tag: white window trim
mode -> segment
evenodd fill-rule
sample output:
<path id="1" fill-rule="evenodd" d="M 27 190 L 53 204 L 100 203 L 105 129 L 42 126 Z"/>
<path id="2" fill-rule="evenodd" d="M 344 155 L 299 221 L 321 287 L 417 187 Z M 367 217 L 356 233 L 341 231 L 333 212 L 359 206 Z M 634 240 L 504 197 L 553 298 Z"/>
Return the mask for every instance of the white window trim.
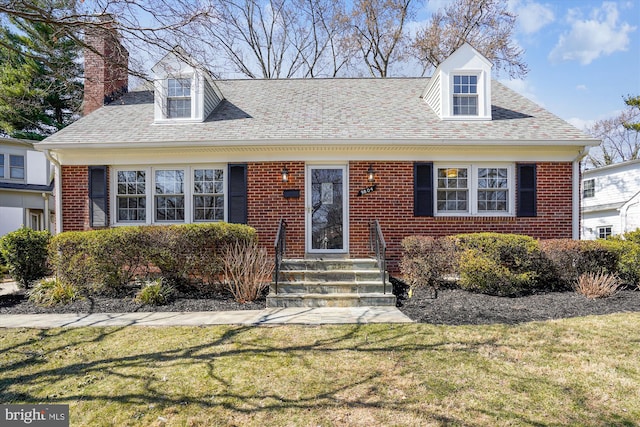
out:
<path id="1" fill-rule="evenodd" d="M 586 179 L 583 181 L 582 190 L 582 194 L 583 198 L 591 198 L 595 197 L 596 188 L 595 187 L 595 179 L 591 178 L 590 179 Z M 591 182 L 593 184 L 592 188 L 588 189 L 590 190 L 594 193 L 593 194 L 588 196 L 585 195 L 585 191 L 587 190 L 586 185 L 587 182 Z"/>
<path id="2" fill-rule="evenodd" d="M 0 181 L 10 182 L 17 183 L 25 183 L 27 180 L 27 167 L 28 169 L 27 155 L 26 151 L 20 150 L 5 150 L 3 149 L 0 154 L 4 155 L 4 176 L 0 176 Z M 11 178 L 11 167 L 10 160 L 11 156 L 21 156 L 23 159 L 23 178 Z"/>
<path id="3" fill-rule="evenodd" d="M 202 83 L 195 72 L 169 74 L 160 79 L 156 80 L 155 86 L 156 96 L 160 99 L 156 99 L 156 108 L 160 110 L 155 113 L 155 123 L 161 124 L 164 123 L 198 123 L 202 121 L 199 117 L 201 109 L 198 104 L 203 101 L 197 96 L 202 96 L 199 92 L 197 86 Z M 168 115 L 168 102 L 169 96 L 168 83 L 170 79 L 190 79 L 191 83 L 190 88 L 191 114 L 190 117 L 180 117 L 170 118 Z"/>
<path id="4" fill-rule="evenodd" d="M 485 121 L 491 118 L 491 107 L 486 105 L 488 96 L 490 98 L 490 82 L 485 81 L 485 73 L 480 69 L 459 69 L 452 70 L 446 74 L 448 93 L 447 91 L 446 112 L 446 116 L 444 111 L 442 119 L 454 121 L 458 120 L 463 121 Z M 454 76 L 476 76 L 477 80 L 476 86 L 477 92 L 477 114 L 473 115 L 454 115 L 454 98 L 457 94 L 454 93 Z"/>
<path id="5" fill-rule="evenodd" d="M 110 174 L 110 222 L 112 226 L 149 225 L 187 224 L 194 223 L 220 222 L 222 221 L 194 221 L 193 216 L 193 171 L 196 169 L 223 169 L 223 193 L 224 203 L 224 222 L 228 221 L 228 177 L 227 164 L 203 164 L 201 165 L 171 165 L 145 166 L 139 165 L 112 167 Z M 155 221 L 155 170 L 183 170 L 185 174 L 184 186 L 185 210 L 185 221 Z M 117 173 L 120 171 L 145 171 L 145 192 L 146 204 L 145 211 L 146 221 L 117 221 L 117 215 L 118 211 L 117 204 Z"/>
<path id="6" fill-rule="evenodd" d="M 601 239 L 600 235 L 601 230 L 604 230 L 608 228 L 610 229 L 609 236 L 613 236 L 613 232 L 614 228 L 613 225 L 602 225 L 596 227 L 595 234 L 596 239 Z M 608 237 L 608 236 L 603 237 L 605 238 Z"/>
<path id="7" fill-rule="evenodd" d="M 434 215 L 438 217 L 466 217 L 470 216 L 479 217 L 515 217 L 515 193 L 516 189 L 515 176 L 515 165 L 512 163 L 479 163 L 434 163 L 433 172 L 433 199 Z M 477 208 L 478 180 L 476 171 L 480 168 L 507 168 L 508 192 L 508 210 L 504 212 L 495 211 L 487 212 L 479 212 Z M 469 210 L 450 212 L 438 210 L 437 200 L 438 184 L 438 169 L 446 169 L 448 168 L 467 168 L 469 172 L 468 175 L 468 202 Z"/>

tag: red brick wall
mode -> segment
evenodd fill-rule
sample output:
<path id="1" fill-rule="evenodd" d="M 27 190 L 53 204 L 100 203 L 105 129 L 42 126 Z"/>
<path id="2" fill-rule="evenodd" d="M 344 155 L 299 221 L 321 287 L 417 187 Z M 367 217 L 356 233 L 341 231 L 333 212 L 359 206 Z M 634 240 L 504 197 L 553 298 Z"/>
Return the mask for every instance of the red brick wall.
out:
<path id="1" fill-rule="evenodd" d="M 93 229 L 90 227 L 89 214 L 89 197 L 88 166 L 62 166 L 62 227 L 63 231 L 83 231 Z M 107 202 L 107 214 L 108 216 L 110 200 L 108 197 Z M 109 192 L 110 180 L 107 178 L 107 192 Z M 109 168 L 106 169 L 107 177 L 109 176 Z"/>
<path id="2" fill-rule="evenodd" d="M 484 231 L 523 234 L 542 239 L 572 237 L 572 163 L 537 163 L 537 217 L 528 218 L 504 217 L 413 217 L 413 162 L 350 162 L 350 253 L 352 257 L 366 256 L 368 252 L 368 221 L 375 218 L 379 220 L 388 248 L 389 267 L 392 272 L 397 272 L 401 253 L 401 241 L 404 236 L 415 234 L 439 236 L 452 234 Z M 367 187 L 366 172 L 371 163 L 376 172 L 377 191 L 358 197 L 358 190 Z"/>
<path id="3" fill-rule="evenodd" d="M 86 115 L 103 106 L 105 97 L 110 97 L 126 91 L 128 84 L 128 75 L 127 71 L 128 61 L 128 52 L 121 44 L 114 29 L 106 27 L 102 29 L 95 29 L 88 32 L 86 40 L 87 44 L 93 47 L 96 52 L 89 49 L 84 49 L 84 72 L 85 76 L 84 91 L 83 114 Z"/>
<path id="4" fill-rule="evenodd" d="M 287 221 L 287 257 L 303 257 L 305 250 L 305 182 L 305 162 L 265 162 L 248 164 L 248 224 L 258 230 L 259 241 L 272 252 L 278 224 L 281 217 Z M 299 190 L 299 198 L 283 198 L 283 190 Z M 289 172 L 289 179 L 288 183 L 283 183 L 281 171 L 285 165 Z"/>
<path id="5" fill-rule="evenodd" d="M 350 257 L 369 257 L 368 237 L 368 223 L 373 219 L 379 219 L 388 247 L 389 266 L 392 272 L 397 272 L 401 252 L 400 244 L 403 237 L 415 234 L 438 236 L 460 233 L 486 231 L 525 234 L 542 239 L 572 237 L 572 163 L 537 163 L 537 217 L 529 218 L 503 217 L 413 217 L 413 162 L 350 162 L 349 167 L 349 177 Z M 303 257 L 305 252 L 305 162 L 294 162 L 265 162 L 248 164 L 248 223 L 257 229 L 260 242 L 272 252 L 277 226 L 281 217 L 288 222 L 287 245 L 287 257 Z M 62 166 L 63 231 L 89 230 L 88 166 Z M 376 191 L 358 197 L 358 191 L 369 186 L 366 173 L 370 164 L 376 171 Z M 283 198 L 283 190 L 299 190 L 299 198 Z M 289 183 L 281 182 L 281 171 L 285 165 L 289 171 Z"/>

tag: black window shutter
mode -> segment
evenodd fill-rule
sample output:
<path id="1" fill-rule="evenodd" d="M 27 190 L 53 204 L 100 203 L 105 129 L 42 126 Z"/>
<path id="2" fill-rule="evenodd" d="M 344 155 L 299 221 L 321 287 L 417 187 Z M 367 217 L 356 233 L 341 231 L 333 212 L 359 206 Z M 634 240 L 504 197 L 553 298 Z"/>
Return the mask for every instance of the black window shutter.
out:
<path id="1" fill-rule="evenodd" d="M 233 223 L 247 224 L 247 164 L 229 164 L 228 169 L 228 180 L 229 184 L 228 199 L 228 222 Z"/>
<path id="2" fill-rule="evenodd" d="M 536 164 L 517 164 L 517 174 L 518 200 L 517 217 L 533 217 L 537 216 L 537 173 Z"/>
<path id="3" fill-rule="evenodd" d="M 414 216 L 433 216 L 433 163 L 414 163 Z"/>
<path id="4" fill-rule="evenodd" d="M 107 166 L 89 166 L 89 218 L 91 227 L 105 227 L 108 225 L 107 208 Z"/>

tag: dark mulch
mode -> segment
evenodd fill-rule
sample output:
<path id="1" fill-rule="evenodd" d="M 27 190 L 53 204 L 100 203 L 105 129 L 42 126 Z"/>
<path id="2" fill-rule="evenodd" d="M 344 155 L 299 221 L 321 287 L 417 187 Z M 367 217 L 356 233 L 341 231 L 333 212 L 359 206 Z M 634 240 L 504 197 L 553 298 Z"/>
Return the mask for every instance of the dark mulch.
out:
<path id="1" fill-rule="evenodd" d="M 410 299 L 403 296 L 396 285 L 396 293 L 401 294 L 398 303 L 399 309 L 413 320 L 424 323 L 455 325 L 500 323 L 507 324 L 515 324 L 524 322 L 623 312 L 640 312 L 640 291 L 623 290 L 608 298 L 592 300 L 586 298 L 574 292 L 559 292 L 538 294 L 513 298 L 470 293 L 459 289 L 441 289 L 435 299 L 427 289 L 417 289 Z M 131 289 L 122 297 L 93 296 L 78 300 L 68 305 L 49 308 L 38 307 L 28 301 L 24 293 L 0 296 L 0 314 L 71 313 L 104 313 L 165 311 L 174 312 L 240 310 L 259 310 L 265 308 L 265 296 L 252 303 L 238 304 L 227 290 L 219 289 L 191 287 L 180 291 L 172 303 L 160 306 L 152 306 L 142 305 L 134 301 L 135 289 Z"/>
<path id="2" fill-rule="evenodd" d="M 640 291 L 620 290 L 611 297 L 591 300 L 575 292 L 556 292 L 530 295 L 513 298 L 471 293 L 458 289 L 441 289 L 435 299 L 427 289 L 417 289 L 411 299 L 399 299 L 399 310 L 417 322 L 425 323 L 455 325 L 504 323 L 502 324 L 516 324 L 525 322 L 626 312 L 640 312 Z"/>
<path id="3" fill-rule="evenodd" d="M 206 287 L 188 287 L 177 292 L 176 297 L 170 304 L 157 306 L 140 304 L 134 301 L 135 293 L 138 288 L 132 288 L 119 297 L 101 296 L 86 296 L 69 304 L 51 307 L 40 307 L 29 302 L 24 292 L 11 295 L 0 295 L 0 314 L 29 314 L 52 313 L 109 313 L 132 312 L 179 312 L 212 311 L 260 310 L 265 308 L 266 299 L 264 295 L 256 301 L 242 304 L 235 301 L 231 293 L 225 289 Z"/>

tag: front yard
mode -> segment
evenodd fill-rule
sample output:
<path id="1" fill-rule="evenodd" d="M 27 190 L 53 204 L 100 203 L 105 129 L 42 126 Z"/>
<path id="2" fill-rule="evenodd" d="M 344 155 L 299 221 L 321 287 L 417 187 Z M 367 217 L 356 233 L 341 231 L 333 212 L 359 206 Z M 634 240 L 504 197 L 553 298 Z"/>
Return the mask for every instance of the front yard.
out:
<path id="1" fill-rule="evenodd" d="M 508 325 L 500 324 L 481 326 L 388 325 L 301 327 L 294 326 L 258 327 L 143 328 L 139 327 L 35 330 L 31 329 L 4 329 L 0 335 L 0 402 L 4 403 L 69 403 L 72 425 L 157 425 L 220 426 L 309 425 L 404 425 L 634 425 L 640 417 L 640 313 L 617 314 Z"/>

